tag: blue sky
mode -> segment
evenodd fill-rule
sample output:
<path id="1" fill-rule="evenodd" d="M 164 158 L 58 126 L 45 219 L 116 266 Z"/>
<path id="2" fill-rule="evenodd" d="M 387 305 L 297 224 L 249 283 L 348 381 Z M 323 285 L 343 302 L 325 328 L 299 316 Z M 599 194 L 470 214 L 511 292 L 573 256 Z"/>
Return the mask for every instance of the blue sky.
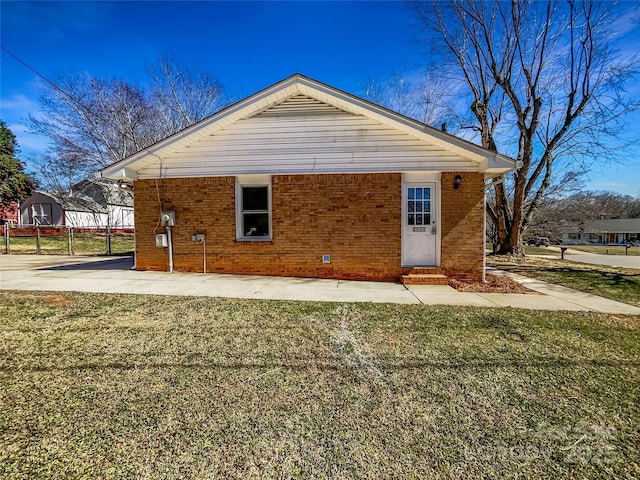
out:
<path id="1" fill-rule="evenodd" d="M 361 94 L 361 84 L 369 78 L 379 78 L 398 71 L 418 74 L 426 59 L 415 41 L 413 17 L 402 1 L 348 2 L 124 2 L 23 2 L 3 0 L 1 6 L 2 44 L 52 81 L 62 73 L 84 72 L 101 77 L 116 77 L 131 81 L 147 81 L 145 69 L 163 55 L 171 55 L 178 63 L 186 65 L 197 64 L 216 76 L 236 99 L 247 96 L 297 72 L 357 95 Z M 16 134 L 25 159 L 43 152 L 46 147 L 46 139 L 28 133 L 23 123 L 28 114 L 37 114 L 40 83 L 38 77 L 2 51 L 0 82 L 0 116 Z M 608 164 L 605 168 L 593 170 L 588 188 L 611 190 L 640 197 L 640 159 L 625 165 Z M 640 51 L 640 33 L 625 36 L 624 49 Z"/>

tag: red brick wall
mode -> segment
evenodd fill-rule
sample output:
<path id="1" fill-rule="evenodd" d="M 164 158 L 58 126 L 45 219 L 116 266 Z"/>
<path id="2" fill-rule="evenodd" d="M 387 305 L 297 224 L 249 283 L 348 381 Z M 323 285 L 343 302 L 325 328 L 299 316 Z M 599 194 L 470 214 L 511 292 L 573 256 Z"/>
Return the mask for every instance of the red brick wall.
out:
<path id="1" fill-rule="evenodd" d="M 273 175 L 272 180 L 272 242 L 236 242 L 235 177 L 209 177 L 157 180 L 140 180 L 135 183 L 136 260 L 138 269 L 168 271 L 168 250 L 155 247 L 155 233 L 165 232 L 158 223 L 160 213 L 159 196 L 165 210 L 176 211 L 176 226 L 173 230 L 174 271 L 203 272 L 203 246 L 191 241 L 191 234 L 204 232 L 207 236 L 207 272 L 394 281 L 401 276 L 401 176 L 397 174 L 329 174 L 323 175 Z M 441 266 L 449 276 L 478 280 L 482 278 L 484 240 L 484 181 L 482 173 L 442 173 L 441 198 Z M 459 174 L 463 179 L 460 188 L 453 190 L 453 178 Z M 331 264 L 322 264 L 322 254 L 331 254 Z"/>
<path id="2" fill-rule="evenodd" d="M 174 270 L 203 272 L 203 246 L 190 241 L 192 234 L 203 232 L 207 235 L 207 272 L 277 275 L 309 277 L 396 281 L 401 276 L 401 207 L 401 174 L 334 174 L 330 175 L 273 175 L 272 180 L 272 242 L 236 242 L 235 191 L 235 177 L 216 177 L 157 180 L 140 180 L 135 182 L 136 260 L 138 270 L 168 270 L 168 250 L 155 247 L 155 233 L 165 232 L 158 224 L 160 213 L 159 196 L 162 201 L 162 209 L 176 211 L 176 225 L 173 230 Z M 322 264 L 322 254 L 331 254 L 331 264 Z"/>
<path id="3" fill-rule="evenodd" d="M 481 280 L 483 271 L 484 242 L 485 236 L 484 203 L 484 176 L 480 173 L 461 173 L 452 172 L 441 174 L 441 203 L 442 207 L 441 222 L 441 266 L 449 276 L 474 280 Z M 463 179 L 458 189 L 453 189 L 454 177 L 459 174 Z"/>

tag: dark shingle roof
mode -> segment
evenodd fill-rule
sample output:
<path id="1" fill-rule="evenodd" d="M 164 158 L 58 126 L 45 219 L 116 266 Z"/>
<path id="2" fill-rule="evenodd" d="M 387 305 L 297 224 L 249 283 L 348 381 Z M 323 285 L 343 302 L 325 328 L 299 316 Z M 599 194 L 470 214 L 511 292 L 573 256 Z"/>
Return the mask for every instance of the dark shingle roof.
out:
<path id="1" fill-rule="evenodd" d="M 629 219 L 609 219 L 587 220 L 583 222 L 560 227 L 560 231 L 564 233 L 591 233 L 595 234 L 610 233 L 640 233 L 640 218 L 633 218 Z"/>
<path id="2" fill-rule="evenodd" d="M 585 221 L 581 231 L 587 233 L 640 233 L 640 218 L 634 218 L 632 219 L 613 219 L 591 220 Z"/>
<path id="3" fill-rule="evenodd" d="M 111 205 L 115 205 L 133 207 L 133 194 L 131 191 L 119 188 L 117 182 L 103 179 L 97 180 L 85 180 L 80 182 L 72 187 L 72 196 L 80 195 L 91 198 L 97 202 L 104 206 Z"/>

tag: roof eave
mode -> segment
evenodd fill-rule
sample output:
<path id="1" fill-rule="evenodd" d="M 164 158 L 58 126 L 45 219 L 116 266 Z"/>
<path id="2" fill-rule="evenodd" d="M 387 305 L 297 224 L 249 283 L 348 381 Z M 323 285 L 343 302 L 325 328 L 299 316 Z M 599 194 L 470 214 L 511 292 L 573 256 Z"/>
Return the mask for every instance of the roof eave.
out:
<path id="1" fill-rule="evenodd" d="M 111 165 L 113 166 L 107 167 L 100 172 L 101 177 L 104 178 L 114 180 L 121 180 L 127 182 L 132 182 L 138 178 L 137 172 L 131 168 L 115 165 Z"/>

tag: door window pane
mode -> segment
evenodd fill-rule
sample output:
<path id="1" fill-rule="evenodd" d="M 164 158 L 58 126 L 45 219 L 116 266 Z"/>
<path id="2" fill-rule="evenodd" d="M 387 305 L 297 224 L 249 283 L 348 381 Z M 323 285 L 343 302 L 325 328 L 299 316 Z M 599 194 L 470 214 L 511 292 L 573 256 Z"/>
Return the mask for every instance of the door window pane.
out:
<path id="1" fill-rule="evenodd" d="M 421 188 L 411 187 L 407 189 L 407 225 L 417 226 L 418 225 L 431 225 L 431 188 L 427 187 Z"/>

